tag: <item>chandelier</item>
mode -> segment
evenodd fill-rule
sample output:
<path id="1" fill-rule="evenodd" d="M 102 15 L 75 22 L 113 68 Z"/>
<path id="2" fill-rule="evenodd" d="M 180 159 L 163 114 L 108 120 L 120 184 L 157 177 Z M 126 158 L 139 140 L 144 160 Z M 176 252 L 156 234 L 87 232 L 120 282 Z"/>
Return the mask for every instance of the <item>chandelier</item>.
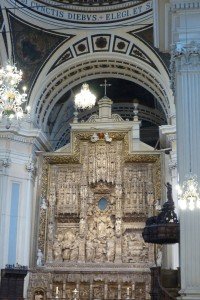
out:
<path id="1" fill-rule="evenodd" d="M 177 189 L 178 191 L 178 199 L 179 207 L 183 210 L 190 209 L 188 210 L 193 210 L 196 208 L 200 208 L 200 197 L 198 185 L 197 176 L 195 175 L 190 174 L 188 179 L 186 179 L 183 183 L 182 188 L 178 185 Z"/>
<path id="2" fill-rule="evenodd" d="M 74 100 L 76 108 L 83 109 L 92 108 L 95 104 L 96 100 L 96 96 L 93 94 L 91 92 L 87 83 L 84 83 L 82 86 L 80 93 L 79 93 L 75 96 L 75 100 Z"/>
<path id="3" fill-rule="evenodd" d="M 4 116 L 8 118 L 6 119 L 11 119 L 15 117 L 18 118 L 16 119 L 23 117 L 23 110 L 21 106 L 21 104 L 28 100 L 26 99 L 27 95 L 25 92 L 27 87 L 23 87 L 23 93 L 20 93 L 17 88 L 22 79 L 22 71 L 17 69 L 15 65 L 7 64 L 6 67 L 1 68 L 0 71 L 0 118 L 4 117 Z"/>

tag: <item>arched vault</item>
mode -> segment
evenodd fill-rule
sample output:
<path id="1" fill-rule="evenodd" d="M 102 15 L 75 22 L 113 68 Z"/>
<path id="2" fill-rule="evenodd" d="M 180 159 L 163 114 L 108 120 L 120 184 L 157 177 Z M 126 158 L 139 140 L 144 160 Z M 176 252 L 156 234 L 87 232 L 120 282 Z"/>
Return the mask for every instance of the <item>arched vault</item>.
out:
<path id="1" fill-rule="evenodd" d="M 62 45 L 48 60 L 39 74 L 34 84 L 30 97 L 30 103 L 35 120 L 39 126 L 46 130 L 48 118 L 53 108 L 60 99 L 65 94 L 78 84 L 96 78 L 117 78 L 129 80 L 140 85 L 150 92 L 157 100 L 160 104 L 165 114 L 168 123 L 170 123 L 170 118 L 174 113 L 174 101 L 170 85 L 169 75 L 165 66 L 162 61 L 154 50 L 139 38 L 133 34 L 126 33 L 123 37 L 118 34 L 93 34 L 87 36 L 83 35 L 76 36 Z"/>

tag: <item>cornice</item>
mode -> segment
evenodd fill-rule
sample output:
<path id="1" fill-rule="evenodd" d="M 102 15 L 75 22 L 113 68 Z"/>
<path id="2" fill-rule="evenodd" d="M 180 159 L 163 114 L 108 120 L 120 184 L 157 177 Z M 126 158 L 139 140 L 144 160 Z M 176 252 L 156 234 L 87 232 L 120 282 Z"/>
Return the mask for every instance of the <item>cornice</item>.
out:
<path id="1" fill-rule="evenodd" d="M 171 11 L 174 12 L 175 12 L 179 10 L 184 10 L 188 9 L 191 10 L 196 9 L 200 9 L 200 1 L 196 1 L 180 0 L 176 1 L 178 0 L 172 0 L 171 3 Z"/>
<path id="2" fill-rule="evenodd" d="M 6 127 L 1 126 L 0 129 L 0 139 L 6 139 L 19 142 L 22 143 L 29 144 L 33 144 L 37 147 L 35 148 L 46 150 L 51 150 L 51 147 L 49 142 L 46 136 L 42 131 L 41 129 L 33 128 L 27 128 L 25 129 L 21 127 L 17 126 L 13 126 L 8 130 L 4 128 Z"/>

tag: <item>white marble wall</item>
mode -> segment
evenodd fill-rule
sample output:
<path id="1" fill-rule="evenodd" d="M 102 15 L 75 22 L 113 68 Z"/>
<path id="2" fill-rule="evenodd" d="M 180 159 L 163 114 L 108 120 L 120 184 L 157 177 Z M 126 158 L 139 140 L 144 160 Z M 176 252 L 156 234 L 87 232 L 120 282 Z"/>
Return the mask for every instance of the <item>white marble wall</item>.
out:
<path id="1" fill-rule="evenodd" d="M 8 131 L 2 123 L 0 129 L 0 243 L 1 247 L 0 256 L 0 268 L 4 268 L 6 264 L 15 263 L 29 266 L 30 245 L 32 230 L 33 195 L 34 191 L 36 170 L 35 165 L 36 160 L 35 151 L 45 149 L 46 139 L 40 130 L 36 129 L 29 123 L 25 128 L 13 125 Z M 10 228 L 12 220 L 13 210 L 11 213 L 11 202 L 15 204 L 18 199 L 17 211 L 14 211 L 14 219 L 16 230 L 16 235 L 13 240 L 11 235 Z M 12 190 L 13 184 L 17 188 L 17 192 L 13 199 Z M 9 255 L 9 247 L 13 247 L 15 248 L 12 252 L 12 259 Z M 19 196 L 18 193 L 18 187 L 19 189 Z M 16 242 L 14 241 L 16 237 Z"/>

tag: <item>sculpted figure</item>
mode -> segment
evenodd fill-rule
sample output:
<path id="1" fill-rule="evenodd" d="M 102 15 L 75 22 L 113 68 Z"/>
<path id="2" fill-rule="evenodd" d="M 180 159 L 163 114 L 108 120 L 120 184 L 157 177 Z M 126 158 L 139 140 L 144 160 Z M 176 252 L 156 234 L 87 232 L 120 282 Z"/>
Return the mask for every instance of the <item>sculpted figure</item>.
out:
<path id="1" fill-rule="evenodd" d="M 104 240 L 100 240 L 98 241 L 97 242 L 97 243 L 95 255 L 95 260 L 99 262 L 101 262 L 105 261 L 106 255 L 106 241 Z"/>
<path id="2" fill-rule="evenodd" d="M 166 185 L 167 189 L 167 198 L 168 202 L 172 203 L 173 202 L 172 191 L 172 186 L 168 181 Z"/>
<path id="3" fill-rule="evenodd" d="M 85 230 L 85 222 L 84 218 L 81 218 L 80 221 L 80 226 L 79 224 L 80 231 L 80 235 L 83 236 L 84 236 Z"/>
<path id="4" fill-rule="evenodd" d="M 95 255 L 95 245 L 93 240 L 89 239 L 86 241 L 86 257 L 87 261 L 92 262 L 94 261 Z"/>
<path id="5" fill-rule="evenodd" d="M 44 299 L 42 293 L 43 292 L 36 292 L 35 296 L 34 297 L 35 300 L 40 300 Z"/>
<path id="6" fill-rule="evenodd" d="M 113 236 L 112 238 L 108 238 L 107 241 L 107 259 L 109 262 L 113 262 L 115 257 L 115 240 Z"/>
<path id="7" fill-rule="evenodd" d="M 88 236 L 90 240 L 94 240 L 96 236 L 96 228 L 93 222 L 89 222 L 91 223 L 88 223 Z"/>
<path id="8" fill-rule="evenodd" d="M 71 247 L 70 260 L 72 261 L 76 261 L 78 259 L 79 251 L 79 241 L 76 235 L 76 238 L 74 242 L 72 243 Z"/>
<path id="9" fill-rule="evenodd" d="M 62 260 L 62 244 L 63 236 L 62 234 L 58 234 L 55 241 L 54 242 L 53 247 L 53 251 L 54 259 L 57 260 Z"/>
<path id="10" fill-rule="evenodd" d="M 91 142 L 95 143 L 96 142 L 100 139 L 99 138 L 97 134 L 95 133 L 94 133 L 91 138 Z"/>
<path id="11" fill-rule="evenodd" d="M 162 264 L 162 252 L 159 248 L 158 250 L 156 260 L 156 264 L 157 266 L 161 266 Z"/>
<path id="12" fill-rule="evenodd" d="M 108 133 L 105 133 L 104 136 L 106 142 L 111 142 L 112 140 L 112 138 L 110 138 Z"/>
<path id="13" fill-rule="evenodd" d="M 117 218 L 116 223 L 116 236 L 119 237 L 120 237 L 121 233 L 121 219 Z"/>
<path id="14" fill-rule="evenodd" d="M 54 233 L 53 235 L 54 229 L 54 225 L 52 221 L 49 223 L 48 230 L 48 238 L 50 242 L 51 240 L 52 242 L 53 238 Z"/>
<path id="15" fill-rule="evenodd" d="M 99 222 L 98 227 L 98 237 L 101 238 L 105 238 L 106 234 L 107 225 L 104 221 L 100 221 L 102 222 Z"/>
<path id="16" fill-rule="evenodd" d="M 43 254 L 41 250 L 39 249 L 38 248 L 37 257 L 37 266 L 42 266 L 43 264 Z"/>
<path id="17" fill-rule="evenodd" d="M 65 234 L 64 239 L 62 243 L 63 255 L 63 260 L 70 260 L 70 257 L 72 246 L 75 241 L 75 236 L 73 232 L 71 231 L 69 231 Z"/>

